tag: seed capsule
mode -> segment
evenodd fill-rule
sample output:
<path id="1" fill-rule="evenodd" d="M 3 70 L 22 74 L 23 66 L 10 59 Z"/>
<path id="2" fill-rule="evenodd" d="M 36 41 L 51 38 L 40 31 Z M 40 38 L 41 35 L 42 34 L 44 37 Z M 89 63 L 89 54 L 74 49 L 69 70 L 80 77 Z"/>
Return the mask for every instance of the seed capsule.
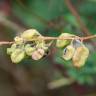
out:
<path id="1" fill-rule="evenodd" d="M 44 40 L 38 40 L 40 41 L 36 41 L 36 45 L 37 43 L 36 47 L 38 48 L 42 48 L 46 45 L 45 44 Z"/>
<path id="2" fill-rule="evenodd" d="M 15 49 L 13 53 L 11 55 L 11 59 L 13 63 L 18 63 L 23 60 L 25 56 L 25 52 L 23 50 L 19 49 Z"/>
<path id="3" fill-rule="evenodd" d="M 10 55 L 12 54 L 12 51 L 13 53 L 16 48 L 16 44 L 12 44 L 11 47 L 12 48 L 7 48 L 7 54 Z"/>
<path id="4" fill-rule="evenodd" d="M 45 53 L 44 49 L 38 48 L 40 49 L 35 50 L 37 51 L 32 52 L 32 59 L 34 60 L 38 60 L 42 58 L 45 54 Z"/>
<path id="5" fill-rule="evenodd" d="M 68 40 L 64 39 L 66 40 L 57 40 L 56 45 L 58 48 L 62 48 L 69 44 L 70 44 L 70 42 L 72 41 Z M 58 37 L 62 38 L 66 37 L 64 38 L 71 37 L 75 36 L 75 35 L 67 33 L 63 33 Z"/>
<path id="6" fill-rule="evenodd" d="M 30 40 L 36 37 L 41 36 L 41 35 L 37 30 L 33 29 L 29 29 L 29 30 L 24 31 L 21 35 L 22 38 L 26 40 Z"/>
<path id="7" fill-rule="evenodd" d="M 30 43 L 29 45 L 28 43 L 25 47 L 25 51 L 28 56 L 31 56 L 33 51 L 35 51 L 35 47 L 31 47 Z"/>
<path id="8" fill-rule="evenodd" d="M 84 66 L 85 63 L 88 57 L 89 53 L 89 52 L 88 48 L 83 45 L 84 46 L 81 46 L 77 48 L 75 53 L 72 59 L 73 63 L 74 66 L 79 68 L 83 66 Z"/>
<path id="9" fill-rule="evenodd" d="M 23 42 L 23 38 L 22 38 L 18 36 L 17 35 L 14 39 L 16 44 L 22 44 Z"/>
<path id="10" fill-rule="evenodd" d="M 11 55 L 12 51 L 11 48 L 7 48 L 7 54 L 10 55 Z"/>
<path id="11" fill-rule="evenodd" d="M 63 59 L 68 60 L 69 60 L 73 57 L 75 50 L 75 49 L 72 45 L 68 45 L 64 50 L 63 57 L 62 55 Z"/>

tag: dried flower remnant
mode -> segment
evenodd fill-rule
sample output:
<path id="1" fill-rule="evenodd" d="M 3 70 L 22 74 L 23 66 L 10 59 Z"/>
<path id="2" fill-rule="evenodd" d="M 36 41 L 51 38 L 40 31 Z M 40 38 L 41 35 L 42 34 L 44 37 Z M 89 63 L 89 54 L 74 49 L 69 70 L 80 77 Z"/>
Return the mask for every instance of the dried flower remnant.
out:
<path id="1" fill-rule="evenodd" d="M 36 50 L 32 53 L 32 59 L 34 60 L 38 60 L 42 58 L 45 54 L 45 53 L 44 49 L 40 48 Z"/>

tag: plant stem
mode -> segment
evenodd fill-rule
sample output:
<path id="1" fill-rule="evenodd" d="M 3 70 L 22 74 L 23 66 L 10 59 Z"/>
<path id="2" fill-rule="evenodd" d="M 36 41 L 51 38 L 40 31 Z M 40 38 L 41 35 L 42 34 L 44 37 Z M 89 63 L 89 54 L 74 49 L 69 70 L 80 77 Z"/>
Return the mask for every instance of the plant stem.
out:
<path id="1" fill-rule="evenodd" d="M 9 45 L 13 43 L 13 42 L 6 41 L 2 41 L 1 40 L 0 45 L 7 45 L 8 44 Z"/>
<path id="2" fill-rule="evenodd" d="M 83 40 L 83 41 L 91 39 L 96 38 L 96 35 L 90 35 L 92 36 L 80 37 L 77 36 L 73 37 L 45 37 L 41 36 L 35 39 L 28 40 L 28 41 L 41 40 L 71 40 L 76 39 Z M 10 41 L 12 42 L 6 41 L 0 41 L 0 45 L 5 45 L 9 44 L 9 45 L 15 42 Z"/>

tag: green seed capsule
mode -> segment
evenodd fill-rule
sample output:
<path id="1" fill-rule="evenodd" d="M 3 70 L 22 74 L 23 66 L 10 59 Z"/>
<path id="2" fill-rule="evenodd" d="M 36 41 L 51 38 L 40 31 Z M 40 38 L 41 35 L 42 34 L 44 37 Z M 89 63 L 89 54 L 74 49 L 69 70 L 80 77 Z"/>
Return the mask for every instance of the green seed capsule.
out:
<path id="1" fill-rule="evenodd" d="M 7 48 L 7 54 L 10 55 L 11 55 L 12 51 L 11 48 Z"/>
<path id="2" fill-rule="evenodd" d="M 73 57 L 75 50 L 75 49 L 72 45 L 68 45 L 64 50 L 63 57 L 62 55 L 63 59 L 68 60 L 69 60 Z"/>
<path id="3" fill-rule="evenodd" d="M 25 51 L 28 56 L 31 56 L 33 51 L 35 51 L 36 48 L 35 47 L 31 47 L 30 43 L 29 45 L 28 43 L 25 47 Z"/>
<path id="4" fill-rule="evenodd" d="M 12 51 L 13 53 L 16 48 L 16 44 L 12 44 L 11 47 L 12 48 L 7 48 L 7 54 L 10 55 L 12 54 Z"/>
<path id="5" fill-rule="evenodd" d="M 41 35 L 37 30 L 33 29 L 29 29 L 29 30 L 24 31 L 21 35 L 22 38 L 26 40 L 30 40 L 36 37 L 41 36 Z"/>
<path id="6" fill-rule="evenodd" d="M 79 68 L 83 66 L 84 66 L 85 63 L 89 55 L 89 49 L 87 47 L 83 46 L 77 48 L 75 53 L 72 59 L 73 60 L 73 64 L 74 66 Z"/>
<path id="7" fill-rule="evenodd" d="M 71 40 L 57 40 L 56 45 L 58 48 L 63 48 L 67 45 L 70 44 Z M 66 37 L 64 38 L 71 37 L 75 36 L 75 35 L 67 33 L 62 33 L 59 37 L 61 38 Z"/>
<path id="8" fill-rule="evenodd" d="M 36 45 L 37 43 L 36 48 L 42 48 L 46 46 L 45 41 L 43 40 L 38 40 L 40 41 L 36 41 Z"/>
<path id="9" fill-rule="evenodd" d="M 13 53 L 11 55 L 11 59 L 13 63 L 18 63 L 23 60 L 25 56 L 25 52 L 23 50 L 19 49 L 15 49 Z"/>

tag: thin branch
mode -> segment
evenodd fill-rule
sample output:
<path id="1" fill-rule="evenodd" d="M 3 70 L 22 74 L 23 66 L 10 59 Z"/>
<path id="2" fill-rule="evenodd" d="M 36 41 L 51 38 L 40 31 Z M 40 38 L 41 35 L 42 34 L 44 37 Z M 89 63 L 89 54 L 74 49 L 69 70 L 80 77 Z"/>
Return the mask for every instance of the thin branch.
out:
<path id="1" fill-rule="evenodd" d="M 64 0 L 66 4 L 71 12 L 76 18 L 84 34 L 88 36 L 90 35 L 90 33 L 86 26 L 81 19 L 81 18 L 76 9 L 72 4 L 70 0 Z"/>
<path id="2" fill-rule="evenodd" d="M 83 40 L 93 39 L 91 38 L 96 38 L 96 35 L 90 35 L 92 36 L 82 37 Z"/>
<path id="3" fill-rule="evenodd" d="M 41 36 L 35 39 L 31 39 L 30 41 L 39 40 L 69 40 L 78 39 L 82 41 L 83 39 L 83 41 L 91 39 L 96 38 L 96 35 L 92 35 L 90 36 L 82 37 L 76 36 L 72 37 L 74 36 L 70 37 L 51 37 L 43 36 L 45 37 Z"/>
<path id="4" fill-rule="evenodd" d="M 0 24 L 1 24 L 10 28 L 17 31 L 17 32 L 21 32 L 24 31 L 24 28 L 22 28 L 19 26 L 17 26 L 19 25 L 7 19 L 4 13 L 0 12 Z"/>
<path id="5" fill-rule="evenodd" d="M 0 45 L 9 45 L 13 43 L 13 42 L 6 41 L 2 41 L 1 40 Z"/>
<path id="6" fill-rule="evenodd" d="M 83 39 L 83 41 L 91 39 L 96 38 L 96 35 L 90 35 L 92 36 L 80 37 L 76 36 L 72 37 L 50 37 L 44 36 L 46 37 L 41 36 L 37 38 L 29 40 L 28 41 L 41 40 L 69 40 L 78 39 L 82 41 Z M 9 45 L 15 42 L 4 41 L 0 41 L 0 45 L 7 45 L 7 44 Z"/>

